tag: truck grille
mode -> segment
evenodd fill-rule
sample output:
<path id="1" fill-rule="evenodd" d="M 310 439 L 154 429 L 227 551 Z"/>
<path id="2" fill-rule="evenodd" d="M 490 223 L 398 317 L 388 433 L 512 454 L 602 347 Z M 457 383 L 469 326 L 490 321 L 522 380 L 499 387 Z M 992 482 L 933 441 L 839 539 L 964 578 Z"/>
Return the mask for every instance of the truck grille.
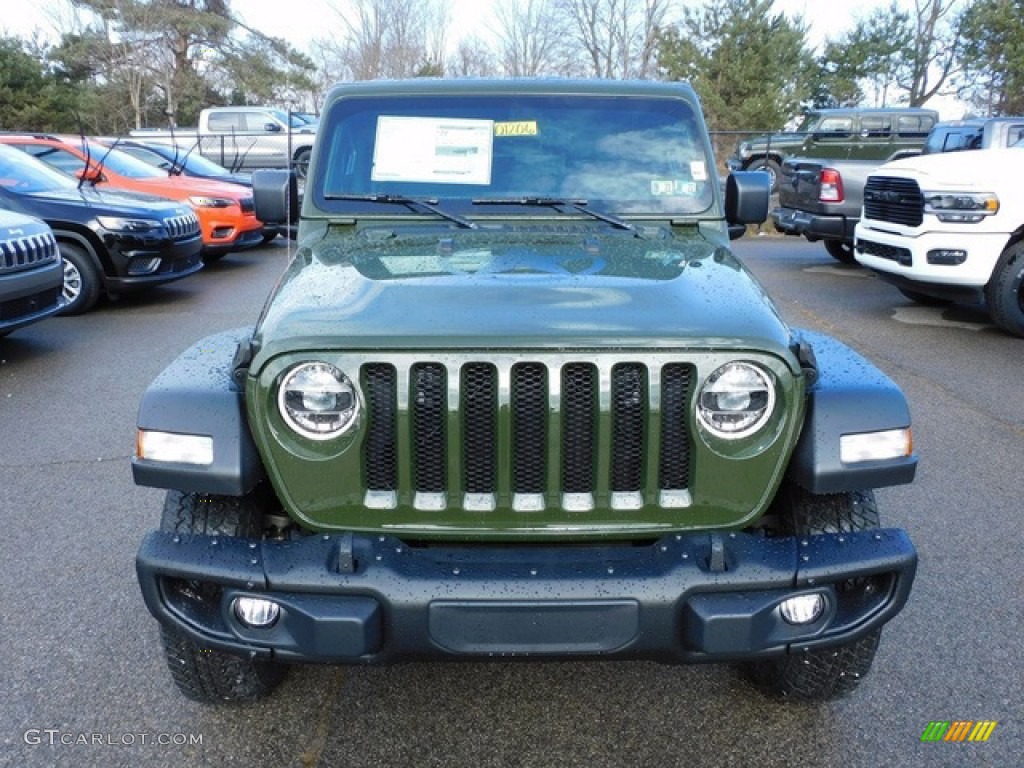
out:
<path id="1" fill-rule="evenodd" d="M 866 219 L 893 223 L 911 227 L 919 226 L 923 219 L 923 197 L 916 181 L 897 177 L 877 176 L 869 176 L 864 192 L 864 215 Z"/>
<path id="2" fill-rule="evenodd" d="M 193 212 L 185 215 L 165 219 L 164 223 L 168 230 L 172 239 L 177 240 L 189 239 L 199 235 L 200 231 L 199 221 L 197 217 Z"/>
<path id="3" fill-rule="evenodd" d="M 444 509 L 451 499 L 461 497 L 464 510 L 491 511 L 505 498 L 515 511 L 542 511 L 556 498 L 567 511 L 593 510 L 597 498 L 608 498 L 612 509 L 638 509 L 651 499 L 664 508 L 690 505 L 691 445 L 689 418 L 693 368 L 686 363 L 625 360 L 573 361 L 557 364 L 511 361 L 503 362 L 415 362 L 406 367 L 381 362 L 362 365 L 361 377 L 368 408 L 368 431 L 362 458 L 367 507 L 394 508 L 399 493 L 409 493 L 416 509 Z"/>
<path id="4" fill-rule="evenodd" d="M 59 255 L 57 243 L 52 233 L 45 232 L 36 234 L 0 241 L 0 272 L 13 272 L 55 261 Z"/>

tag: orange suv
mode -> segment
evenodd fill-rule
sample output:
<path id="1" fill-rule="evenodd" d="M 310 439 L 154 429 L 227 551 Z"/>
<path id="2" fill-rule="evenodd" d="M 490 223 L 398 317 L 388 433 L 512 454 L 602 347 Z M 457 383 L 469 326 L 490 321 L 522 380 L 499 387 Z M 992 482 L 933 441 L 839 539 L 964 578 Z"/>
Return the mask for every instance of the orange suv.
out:
<path id="1" fill-rule="evenodd" d="M 63 137 L 35 134 L 0 134 L 0 143 L 8 144 L 24 151 L 54 168 L 98 187 L 139 192 L 189 203 L 199 218 L 203 238 L 202 257 L 205 262 L 215 261 L 230 252 L 258 246 L 263 242 L 263 226 L 254 213 L 251 189 L 236 184 L 184 176 L 172 176 L 119 150 L 77 137 Z"/>

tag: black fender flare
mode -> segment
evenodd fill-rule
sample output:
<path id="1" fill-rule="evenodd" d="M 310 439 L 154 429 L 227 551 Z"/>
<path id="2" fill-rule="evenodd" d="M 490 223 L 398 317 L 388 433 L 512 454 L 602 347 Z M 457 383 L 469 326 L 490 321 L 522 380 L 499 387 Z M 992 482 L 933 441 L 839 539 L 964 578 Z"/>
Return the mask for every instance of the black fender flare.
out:
<path id="1" fill-rule="evenodd" d="M 845 464 L 840 460 L 840 439 L 842 435 L 910 428 L 911 418 L 908 403 L 899 386 L 858 352 L 827 335 L 809 331 L 798 331 L 798 342 L 812 353 L 817 376 L 808 389 L 807 409 L 803 428 L 787 469 L 787 478 L 813 493 L 838 493 L 910 483 L 915 478 L 917 455 L 890 460 Z"/>
<path id="2" fill-rule="evenodd" d="M 191 492 L 241 496 L 254 489 L 267 476 L 248 425 L 244 395 L 233 379 L 234 359 L 240 345 L 247 345 L 252 337 L 252 327 L 227 331 L 204 338 L 189 348 L 159 374 L 145 392 L 140 403 L 137 423 L 138 429 L 213 437 L 213 463 L 209 465 L 159 462 L 133 456 L 132 465 L 133 477 L 137 485 Z"/>

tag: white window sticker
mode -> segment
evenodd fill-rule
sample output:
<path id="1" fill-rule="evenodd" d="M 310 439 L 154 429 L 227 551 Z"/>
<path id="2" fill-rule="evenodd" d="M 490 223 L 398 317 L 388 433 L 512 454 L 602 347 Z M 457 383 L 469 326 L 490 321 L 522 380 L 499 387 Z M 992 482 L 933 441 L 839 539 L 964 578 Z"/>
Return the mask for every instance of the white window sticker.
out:
<path id="1" fill-rule="evenodd" d="M 381 116 L 378 119 L 371 180 L 386 181 L 490 185 L 493 150 L 493 121 L 451 118 Z"/>
<path id="2" fill-rule="evenodd" d="M 703 161 L 690 161 L 690 172 L 691 178 L 695 181 L 707 181 L 707 172 L 705 164 Z"/>

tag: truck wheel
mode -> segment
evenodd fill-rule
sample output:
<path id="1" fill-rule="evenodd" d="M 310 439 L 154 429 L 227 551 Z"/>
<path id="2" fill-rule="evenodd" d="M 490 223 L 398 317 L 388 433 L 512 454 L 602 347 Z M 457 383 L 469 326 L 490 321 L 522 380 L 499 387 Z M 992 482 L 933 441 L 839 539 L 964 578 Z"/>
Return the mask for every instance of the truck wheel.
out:
<path id="1" fill-rule="evenodd" d="M 65 242 L 59 242 L 59 249 L 63 264 L 63 284 L 62 293 L 66 304 L 59 314 L 67 316 L 85 313 L 94 306 L 99 297 L 101 289 L 100 278 L 90 254 L 80 246 Z"/>
<path id="2" fill-rule="evenodd" d="M 829 239 L 824 241 L 825 248 L 829 255 L 844 264 L 852 265 L 857 264 L 852 244 L 846 242 L 842 240 Z"/>
<path id="3" fill-rule="evenodd" d="M 160 634 L 167 664 L 175 684 L 187 698 L 203 703 L 252 702 L 268 694 L 285 678 L 287 667 L 277 662 L 238 656 L 203 647 L 174 629 L 161 625 Z M 260 519 L 263 508 L 262 498 L 257 491 L 242 498 L 170 491 L 166 497 L 160 530 L 168 532 L 254 538 L 260 535 Z M 197 583 L 193 592 L 199 596 L 209 589 Z"/>
<path id="4" fill-rule="evenodd" d="M 1016 243 L 1005 250 L 998 260 L 990 280 L 985 289 L 985 296 L 990 316 L 996 325 L 1007 333 L 1024 338 L 1024 241 Z"/>
<path id="5" fill-rule="evenodd" d="M 758 158 L 750 163 L 747 167 L 747 170 L 754 171 L 760 170 L 769 174 L 771 184 L 770 189 L 772 194 L 778 193 L 778 187 L 781 171 L 780 165 L 774 160 L 770 158 Z"/>
<path id="6" fill-rule="evenodd" d="M 294 156 L 293 163 L 298 179 L 306 179 L 310 162 L 311 154 L 311 149 L 307 147 L 299 150 Z"/>
<path id="7" fill-rule="evenodd" d="M 810 701 L 826 701 L 840 697 L 852 691 L 871 668 L 882 630 L 877 629 L 858 640 L 846 645 L 747 663 L 746 671 L 753 683 L 770 695 Z M 868 491 L 823 495 L 814 495 L 790 483 L 780 489 L 776 502 L 780 521 L 780 532 L 787 535 L 851 532 L 879 527 L 879 516 L 873 492 Z M 858 584 L 854 580 L 844 587 L 857 590 Z"/>

